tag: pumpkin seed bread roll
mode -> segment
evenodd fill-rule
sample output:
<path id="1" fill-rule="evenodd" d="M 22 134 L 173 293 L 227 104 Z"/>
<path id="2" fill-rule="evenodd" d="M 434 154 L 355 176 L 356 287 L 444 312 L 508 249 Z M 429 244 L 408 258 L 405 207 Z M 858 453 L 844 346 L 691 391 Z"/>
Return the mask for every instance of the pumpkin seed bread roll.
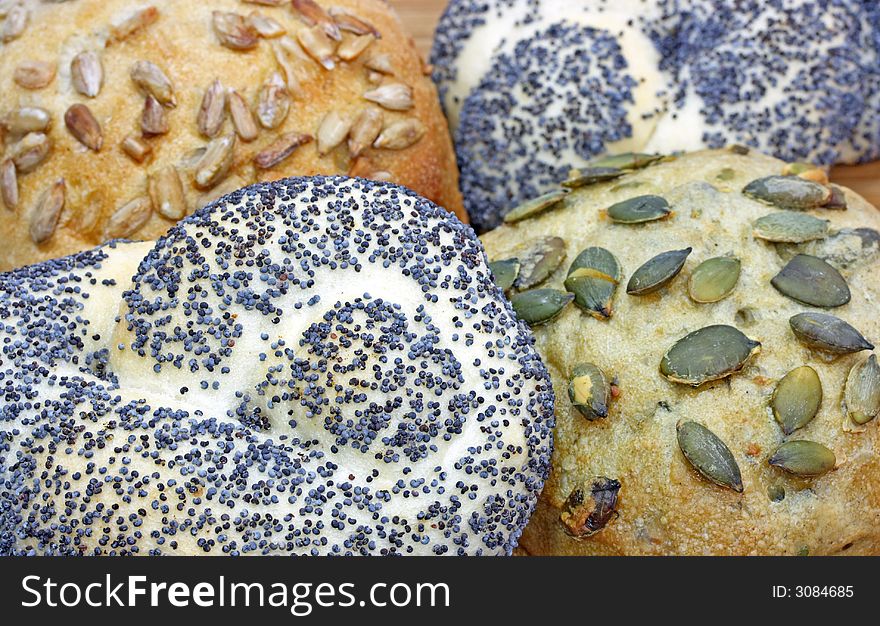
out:
<path id="1" fill-rule="evenodd" d="M 662 157 L 630 154 L 614 157 L 615 166 L 574 171 L 557 192 L 514 211 L 509 223 L 482 236 L 497 283 L 507 291 L 518 314 L 533 326 L 538 349 L 551 374 L 556 396 L 555 444 L 551 474 L 519 546 L 536 555 L 713 555 L 880 554 L 880 372 L 874 347 L 880 340 L 880 212 L 852 191 L 828 184 L 823 171 L 737 148 Z"/>
<path id="2" fill-rule="evenodd" d="M 438 26 L 431 57 L 443 102 L 454 134 L 466 207 L 478 232 L 495 227 L 506 210 L 551 188 L 569 167 L 578 167 L 600 154 L 633 151 L 666 153 L 745 144 L 786 160 L 804 160 L 824 164 L 860 162 L 880 158 L 880 8 L 877 2 L 842 0 L 782 0 L 775 2 L 728 0 L 451 0 Z"/>
<path id="3" fill-rule="evenodd" d="M 313 177 L 257 184 L 216 201 L 182 221 L 155 244 L 114 242 L 94 250 L 0 274 L 0 548 L 0 554 L 107 555 L 209 554 L 384 555 L 502 555 L 512 553 L 549 470 L 553 419 L 552 386 L 529 333 L 491 279 L 483 249 L 472 230 L 448 212 L 403 187 L 360 179 Z"/>
<path id="4" fill-rule="evenodd" d="M 292 175 L 341 174 L 403 184 L 465 219 L 458 189 L 458 176 L 448 129 L 424 63 L 393 9 L 382 0 L 213 0 L 193 2 L 166 0 L 69 0 L 61 3 L 36 0 L 0 0 L 0 229 L 0 271 L 80 251 L 115 238 L 154 240 L 181 218 L 213 199 L 254 182 L 274 180 Z"/>

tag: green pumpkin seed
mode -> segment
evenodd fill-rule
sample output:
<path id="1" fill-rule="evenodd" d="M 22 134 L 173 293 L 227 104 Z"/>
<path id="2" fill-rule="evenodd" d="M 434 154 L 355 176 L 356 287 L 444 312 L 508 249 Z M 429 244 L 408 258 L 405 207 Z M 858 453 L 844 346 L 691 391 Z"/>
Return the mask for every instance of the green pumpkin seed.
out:
<path id="1" fill-rule="evenodd" d="M 769 464 L 782 469 L 794 475 L 809 477 L 822 475 L 834 468 L 836 464 L 836 458 L 833 452 L 825 446 L 815 442 L 804 440 L 796 440 L 783 443 L 769 459 Z"/>
<path id="2" fill-rule="evenodd" d="M 742 145 L 738 144 L 734 144 L 729 147 L 730 152 L 734 154 L 741 155 L 748 155 L 751 149 L 747 146 Z"/>
<path id="3" fill-rule="evenodd" d="M 682 421 L 677 424 L 677 438 L 680 449 L 687 460 L 703 477 L 720 486 L 729 488 L 739 493 L 743 492 L 742 478 L 738 464 L 726 444 L 706 427 L 694 421 Z"/>
<path id="4" fill-rule="evenodd" d="M 771 406 L 775 418 L 787 436 L 807 424 L 814 418 L 818 411 L 822 401 L 823 394 L 821 382 L 818 375 L 814 369 L 808 366 L 801 366 L 789 372 L 778 383 L 771 400 Z"/>
<path id="5" fill-rule="evenodd" d="M 780 484 L 773 484 L 768 487 L 768 495 L 769 499 L 773 502 L 780 502 L 785 499 L 786 492 L 784 486 Z"/>
<path id="6" fill-rule="evenodd" d="M 602 320 L 610 319 L 612 312 L 612 301 L 621 276 L 620 267 L 615 257 L 607 250 L 597 247 L 591 247 L 582 251 L 575 259 L 571 265 L 565 283 L 565 288 L 575 295 L 575 304 L 596 318 Z"/>
<path id="7" fill-rule="evenodd" d="M 628 152 L 617 155 L 611 155 L 599 158 L 589 163 L 591 167 L 602 168 L 614 168 L 622 170 L 629 170 L 642 169 L 659 161 L 664 157 L 661 155 Z"/>
<path id="8" fill-rule="evenodd" d="M 511 303 L 518 316 L 532 326 L 548 322 L 557 317 L 568 304 L 574 299 L 574 295 L 553 289 L 535 289 L 515 294 L 511 299 Z"/>
<path id="9" fill-rule="evenodd" d="M 660 366 L 660 373 L 671 382 L 686 384 L 696 387 L 708 382 L 721 379 L 741 370 L 748 361 L 760 351 L 761 344 L 748 338 L 736 328 L 725 325 L 712 325 L 690 333 L 675 343 L 662 358 Z"/>
<path id="10" fill-rule="evenodd" d="M 854 353 L 864 350 L 871 350 L 875 347 L 858 331 L 848 323 L 834 316 L 826 314 L 813 312 L 804 312 L 790 318 L 790 325 L 795 335 L 802 343 L 808 347 L 833 354 L 845 354 Z"/>
<path id="11" fill-rule="evenodd" d="M 564 190 L 554 190 L 538 197 L 527 201 L 508 211 L 504 216 L 503 221 L 506 223 L 513 223 L 536 216 L 553 207 L 560 204 L 568 192 Z"/>
<path id="12" fill-rule="evenodd" d="M 822 259 L 808 255 L 800 254 L 789 261 L 783 269 L 771 280 L 771 284 L 783 295 L 808 305 L 826 308 L 842 306 L 850 301 L 851 296 L 849 288 L 845 280 L 837 270 Z"/>
<path id="13" fill-rule="evenodd" d="M 629 295 L 640 296 L 654 293 L 668 284 L 679 274 L 692 249 L 689 247 L 685 249 L 669 251 L 660 254 L 647 261 L 635 271 L 628 282 L 626 291 Z"/>
<path id="14" fill-rule="evenodd" d="M 607 417 L 609 404 L 611 396 L 611 384 L 603 371 L 592 363 L 583 363 L 578 365 L 573 369 L 568 388 L 569 399 L 574 407 L 585 417 L 590 421 Z"/>
<path id="15" fill-rule="evenodd" d="M 494 278 L 496 285 L 506 292 L 512 287 L 519 274 L 521 266 L 519 260 L 515 258 L 493 261 L 488 264 Z"/>
<path id="16" fill-rule="evenodd" d="M 560 521 L 568 534 L 573 538 L 582 539 L 593 535 L 600 531 L 617 516 L 616 507 L 619 492 L 621 485 L 619 481 L 602 476 L 586 482 L 572 490 L 563 506 L 560 516 Z"/>
<path id="17" fill-rule="evenodd" d="M 801 243 L 824 238 L 827 234 L 829 229 L 829 221 L 817 218 L 808 214 L 788 211 L 783 211 L 763 216 L 754 222 L 754 233 L 755 237 L 771 242 L 792 243 Z"/>
<path id="18" fill-rule="evenodd" d="M 626 182 L 623 182 L 614 186 L 609 190 L 613 193 L 625 190 L 634 189 L 643 186 L 645 183 L 641 181 L 630 181 Z"/>
<path id="19" fill-rule="evenodd" d="M 730 181 L 736 177 L 737 172 L 732 168 L 727 167 L 722 169 L 716 177 L 717 180 L 724 182 Z"/>
<path id="20" fill-rule="evenodd" d="M 730 295 L 736 287 L 741 271 L 741 263 L 738 259 L 730 257 L 715 257 L 702 262 L 692 273 L 689 280 L 688 291 L 691 298 L 697 303 L 711 303 L 719 301 Z"/>
<path id="21" fill-rule="evenodd" d="M 830 189 L 820 184 L 797 177 L 789 176 L 774 175 L 752 181 L 742 189 L 742 193 L 751 198 L 788 210 L 802 210 L 815 209 L 823 206 L 831 199 L 832 193 Z"/>
<path id="22" fill-rule="evenodd" d="M 522 290 L 536 286 L 548 278 L 559 266 L 565 258 L 565 241 L 559 237 L 549 236 L 535 239 L 517 247 L 513 252 L 513 256 L 519 259 L 521 265 L 519 274 L 515 282 L 516 288 Z"/>
<path id="23" fill-rule="evenodd" d="M 614 204 L 607 209 L 608 216 L 615 222 L 625 224 L 638 224 L 666 218 L 671 215 L 671 210 L 667 201 L 662 197 L 648 194 L 631 198 Z"/>
<path id="24" fill-rule="evenodd" d="M 880 413 L 880 366 L 875 355 L 871 354 L 868 358 L 862 360 L 851 369 L 846 382 L 844 397 L 848 415 L 857 424 L 862 425 L 868 423 Z"/>
<path id="25" fill-rule="evenodd" d="M 578 171 L 576 176 L 572 177 L 560 184 L 565 188 L 570 189 L 574 189 L 616 179 L 624 175 L 624 171 L 618 168 L 610 167 L 588 167 Z"/>

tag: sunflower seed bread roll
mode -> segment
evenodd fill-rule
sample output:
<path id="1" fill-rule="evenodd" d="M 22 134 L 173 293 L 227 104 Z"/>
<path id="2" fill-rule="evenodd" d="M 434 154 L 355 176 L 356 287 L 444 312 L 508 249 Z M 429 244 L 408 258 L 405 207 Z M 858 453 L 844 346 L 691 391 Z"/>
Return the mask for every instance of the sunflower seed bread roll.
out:
<path id="1" fill-rule="evenodd" d="M 552 376 L 556 397 L 555 442 L 551 475 L 519 546 L 536 555 L 711 555 L 880 554 L 880 372 L 874 347 L 880 340 L 880 211 L 852 191 L 827 183 L 823 170 L 735 148 L 664 157 L 626 153 L 572 173 L 559 188 L 568 192 L 525 203 L 505 225 L 482 236 L 497 282 L 508 291 L 517 314 L 532 323 L 538 349 Z"/>
<path id="2" fill-rule="evenodd" d="M 451 140 L 428 71 L 391 6 L 379 0 L 294 0 L 177 2 L 169 0 L 71 0 L 64 2 L 0 0 L 0 209 L 2 213 L 0 271 L 80 251 L 114 238 L 155 239 L 182 217 L 211 200 L 253 182 L 273 180 L 292 175 L 341 174 L 401 183 L 463 217 Z"/>
<path id="3" fill-rule="evenodd" d="M 403 187 L 360 179 L 316 177 L 257 184 L 225 197 L 183 220 L 156 243 L 111 243 L 93 250 L 0 274 L 0 394 L 0 554 L 123 555 L 139 554 L 490 555 L 512 553 L 549 471 L 553 418 L 552 387 L 527 329 L 492 282 L 483 250 L 472 230 L 449 213 Z"/>

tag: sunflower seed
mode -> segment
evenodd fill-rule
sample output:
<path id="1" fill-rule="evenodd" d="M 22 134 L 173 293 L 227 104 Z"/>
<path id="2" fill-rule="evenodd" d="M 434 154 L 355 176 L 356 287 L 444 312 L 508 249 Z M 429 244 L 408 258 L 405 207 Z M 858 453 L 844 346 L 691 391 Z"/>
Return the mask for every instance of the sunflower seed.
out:
<path id="1" fill-rule="evenodd" d="M 325 115 L 317 131 L 317 147 L 319 155 L 323 156 L 341 144 L 345 140 L 348 135 L 352 125 L 351 121 L 343 117 L 338 111 L 334 110 Z"/>
<path id="2" fill-rule="evenodd" d="M 565 241 L 559 237 L 549 236 L 530 240 L 517 246 L 514 251 L 514 256 L 520 260 L 521 266 L 520 272 L 515 285 L 518 289 L 529 289 L 539 284 L 548 278 L 559 266 L 565 258 Z"/>
<path id="3" fill-rule="evenodd" d="M 51 119 L 49 113 L 44 109 L 36 107 L 20 107 L 0 118 L 0 124 L 11 136 L 18 137 L 22 137 L 29 133 L 46 131 L 49 127 Z"/>
<path id="4" fill-rule="evenodd" d="M 255 10 L 250 13 L 246 19 L 247 26 L 262 38 L 273 38 L 282 36 L 286 33 L 285 29 L 278 21 Z"/>
<path id="5" fill-rule="evenodd" d="M 561 183 L 562 186 L 569 189 L 573 189 L 591 185 L 616 179 L 624 175 L 624 171 L 620 169 L 612 167 L 588 167 L 577 171 L 577 175 Z"/>
<path id="6" fill-rule="evenodd" d="M 210 138 L 216 137 L 220 132 L 225 121 L 226 105 L 226 90 L 217 78 L 208 87 L 203 96 L 197 118 L 197 126 L 200 133 L 204 136 Z"/>
<path id="7" fill-rule="evenodd" d="M 337 50 L 337 55 L 344 61 L 352 61 L 359 57 L 376 39 L 372 34 L 360 35 L 362 36 L 348 37 L 344 38 Z"/>
<path id="8" fill-rule="evenodd" d="M 133 81 L 146 95 L 151 95 L 164 105 L 172 107 L 176 105 L 173 86 L 170 80 L 160 68 L 153 63 L 148 61 L 138 61 L 132 66 L 130 74 Z"/>
<path id="9" fill-rule="evenodd" d="M 293 47 L 308 58 L 295 41 L 288 36 L 284 35 L 278 40 L 271 43 L 273 54 L 278 64 L 284 72 L 280 82 L 285 86 L 289 93 L 297 93 L 300 89 L 300 85 L 296 73 L 296 67 L 288 55 L 288 49 Z"/>
<path id="10" fill-rule="evenodd" d="M 808 366 L 801 366 L 789 372 L 780 380 L 775 389 L 770 404 L 775 418 L 785 434 L 789 435 L 796 430 L 808 424 L 816 415 L 821 405 L 823 394 L 821 382 L 818 375 L 814 369 Z"/>
<path id="11" fill-rule="evenodd" d="M 569 192 L 562 190 L 554 190 L 520 204 L 507 212 L 502 219 L 506 223 L 513 223 L 536 216 L 551 208 L 559 206 Z"/>
<path id="12" fill-rule="evenodd" d="M 19 173 L 27 173 L 32 171 L 38 167 L 46 158 L 49 154 L 52 146 L 49 138 L 44 133 L 32 132 L 27 134 L 18 142 L 9 149 L 9 155 L 15 164 Z"/>
<path id="13" fill-rule="evenodd" d="M 225 178 L 233 161 L 235 142 L 235 134 L 226 134 L 210 141 L 207 145 L 204 153 L 197 163 L 194 178 L 195 186 L 203 191 L 215 186 Z"/>
<path id="14" fill-rule="evenodd" d="M 386 53 L 378 53 L 374 52 L 367 59 L 364 64 L 366 68 L 387 75 L 392 75 L 395 73 L 392 64 L 390 55 Z"/>
<path id="15" fill-rule="evenodd" d="M 244 51 L 253 49 L 259 42 L 258 34 L 242 15 L 232 12 L 212 11 L 212 23 L 213 29 L 221 45 L 233 50 Z"/>
<path id="16" fill-rule="evenodd" d="M 692 272 L 688 284 L 688 293 L 692 300 L 699 303 L 712 303 L 720 301 L 732 293 L 736 286 L 741 272 L 741 263 L 739 259 L 728 257 L 718 257 L 705 260 Z"/>
<path id="17" fill-rule="evenodd" d="M 689 247 L 685 249 L 669 251 L 660 254 L 647 261 L 635 271 L 628 282 L 626 291 L 629 295 L 640 296 L 651 294 L 668 285 L 681 271 L 687 258 L 693 249 Z"/>
<path id="18" fill-rule="evenodd" d="M 154 210 L 167 219 L 174 221 L 181 219 L 187 212 L 186 200 L 180 176 L 174 166 L 166 166 L 150 174 L 148 178 L 148 191 Z"/>
<path id="19" fill-rule="evenodd" d="M 72 85 L 77 92 L 87 97 L 95 97 L 99 94 L 103 84 L 104 78 L 104 72 L 102 63 L 98 54 L 93 51 L 85 51 L 76 55 L 71 62 L 70 68 Z"/>
<path id="20" fill-rule="evenodd" d="M 133 135 L 129 135 L 121 142 L 120 147 L 130 158 L 139 163 L 143 162 L 147 156 L 151 151 L 151 147 L 139 137 Z"/>
<path id="21" fill-rule="evenodd" d="M 19 4 L 12 7 L 7 14 L 0 29 L 0 39 L 4 42 L 12 41 L 22 35 L 28 25 L 29 14 L 27 9 L 23 4 Z"/>
<path id="22" fill-rule="evenodd" d="M 64 178 L 59 178 L 46 189 L 41 196 L 31 216 L 29 232 L 33 243 L 40 244 L 51 238 L 54 233 L 65 203 L 66 184 Z"/>
<path id="23" fill-rule="evenodd" d="M 664 198 L 654 195 L 644 195 L 631 198 L 614 204 L 607 209 L 608 216 L 615 222 L 625 224 L 637 224 L 667 218 L 672 213 L 668 203 Z"/>
<path id="24" fill-rule="evenodd" d="M 336 43 L 330 38 L 325 33 L 319 26 L 314 26 L 309 28 L 301 29 L 297 32 L 297 39 L 299 43 L 309 56 L 327 70 L 333 70 L 335 67 L 334 53 L 336 49 Z"/>
<path id="25" fill-rule="evenodd" d="M 103 233 L 104 240 L 109 240 L 129 237 L 142 227 L 150 219 L 152 210 L 150 198 L 141 196 L 130 201 L 118 208 L 107 221 Z"/>
<path id="26" fill-rule="evenodd" d="M 880 414 L 880 366 L 877 361 L 876 355 L 872 354 L 853 366 L 847 378 L 844 397 L 845 404 L 849 417 L 857 424 L 862 425 L 869 422 Z"/>
<path id="27" fill-rule="evenodd" d="M 18 208 L 20 199 L 16 168 L 14 162 L 10 159 L 5 159 L 0 165 L 0 197 L 8 210 L 14 210 Z"/>
<path id="28" fill-rule="evenodd" d="M 767 241 L 785 243 L 801 243 L 823 238 L 827 235 L 829 228 L 829 221 L 820 219 L 807 214 L 789 211 L 782 211 L 763 216 L 754 222 L 754 236 Z"/>
<path id="29" fill-rule="evenodd" d="M 64 116 L 65 124 L 67 128 L 77 141 L 88 148 L 96 152 L 100 150 L 103 144 L 103 135 L 100 125 L 86 105 L 77 103 L 69 107 Z"/>
<path id="30" fill-rule="evenodd" d="M 111 41 L 120 42 L 157 21 L 159 17 L 159 11 L 155 6 L 150 6 L 136 11 L 122 21 L 111 26 L 110 31 L 111 37 Z"/>
<path id="31" fill-rule="evenodd" d="M 573 368 L 568 387 L 568 394 L 571 403 L 584 417 L 591 421 L 607 417 L 608 413 L 608 407 L 611 397 L 611 385 L 607 376 L 600 368 L 591 363 L 581 363 Z"/>
<path id="32" fill-rule="evenodd" d="M 289 3 L 289 0 L 241 0 L 245 3 L 266 6 L 275 7 L 279 7 L 285 4 Z"/>
<path id="33" fill-rule="evenodd" d="M 604 477 L 599 477 L 572 490 L 565 502 L 560 517 L 560 521 L 568 534 L 575 539 L 584 539 L 593 535 L 600 531 L 618 515 L 616 507 L 621 484 L 617 480 Z"/>
<path id="34" fill-rule="evenodd" d="M 532 326 L 542 324 L 550 321 L 559 315 L 568 304 L 574 299 L 574 295 L 553 289 L 535 289 L 515 294 L 510 300 L 514 310 L 519 318 Z"/>
<path id="35" fill-rule="evenodd" d="M 769 459 L 769 464 L 792 474 L 805 477 L 813 477 L 822 475 L 833 469 L 836 464 L 835 454 L 830 449 L 823 445 L 815 442 L 804 440 L 796 440 L 783 443 Z"/>
<path id="36" fill-rule="evenodd" d="M 488 264 L 490 270 L 494 278 L 495 284 L 505 292 L 511 288 L 519 274 L 521 266 L 519 260 L 515 258 L 493 261 Z"/>
<path id="37" fill-rule="evenodd" d="M 54 78 L 56 73 L 55 65 L 47 62 L 34 60 L 29 60 L 23 62 L 16 67 L 13 73 L 13 79 L 16 84 L 26 89 L 34 90 L 41 89 L 49 85 Z"/>
<path id="38" fill-rule="evenodd" d="M 148 137 L 166 134 L 169 130 L 167 114 L 165 109 L 155 97 L 148 95 L 145 100 L 141 118 L 141 129 L 144 136 Z"/>
<path id="39" fill-rule="evenodd" d="M 380 134 L 383 124 L 383 115 L 382 111 L 374 107 L 368 107 L 362 111 L 353 125 L 349 135 L 348 146 L 352 157 L 356 158 L 362 154 L 364 150 L 371 146 Z"/>
<path id="40" fill-rule="evenodd" d="M 621 274 L 620 266 L 613 254 L 603 248 L 591 247 L 582 251 L 571 264 L 564 284 L 566 289 L 575 295 L 575 304 L 599 320 L 608 320 L 612 315 L 612 302 Z"/>
<path id="41" fill-rule="evenodd" d="M 711 325 L 692 332 L 676 342 L 666 353 L 661 360 L 660 373 L 671 382 L 686 384 L 696 387 L 708 382 L 721 379 L 740 371 L 753 356 L 760 352 L 761 344 L 748 338 L 736 328 L 725 325 Z"/>
<path id="42" fill-rule="evenodd" d="M 731 451 L 723 441 L 703 425 L 693 421 L 680 421 L 677 425 L 677 439 L 679 447 L 687 461 L 705 478 L 720 486 L 729 488 L 738 493 L 743 493 L 743 487 L 740 469 Z"/>
<path id="43" fill-rule="evenodd" d="M 259 122 L 266 129 L 274 129 L 281 125 L 288 115 L 290 106 L 290 95 L 285 81 L 278 72 L 273 72 L 268 81 L 261 86 L 259 93 L 256 111 Z"/>
<path id="44" fill-rule="evenodd" d="M 863 337 L 856 329 L 846 322 L 832 315 L 812 312 L 804 312 L 790 318 L 790 325 L 797 338 L 808 347 L 833 354 L 846 354 L 858 352 L 864 350 L 871 350 L 875 347 Z"/>
<path id="45" fill-rule="evenodd" d="M 318 27 L 325 36 L 337 41 L 341 40 L 341 34 L 336 21 L 313 0 L 292 0 L 292 7 L 299 15 L 302 21 L 309 26 Z"/>
<path id="46" fill-rule="evenodd" d="M 289 132 L 283 134 L 265 149 L 255 155 L 253 159 L 255 165 L 261 169 L 268 169 L 275 166 L 290 156 L 296 148 L 312 141 L 313 137 L 310 135 L 297 132 Z"/>
<path id="47" fill-rule="evenodd" d="M 850 291 L 845 280 L 836 269 L 820 258 L 807 255 L 799 254 L 789 261 L 787 265 L 771 280 L 771 284 L 783 295 L 805 304 L 819 307 L 828 308 L 841 306 L 849 302 L 851 297 Z"/>
<path id="48" fill-rule="evenodd" d="M 381 39 L 381 34 L 372 24 L 340 7 L 330 7 L 329 13 L 340 30 L 349 32 L 358 35 L 365 35 L 369 34 L 377 39 Z"/>
<path id="49" fill-rule="evenodd" d="M 774 175 L 752 181 L 743 188 L 742 193 L 748 197 L 788 210 L 803 210 L 814 209 L 824 206 L 831 198 L 831 190 L 824 186 L 798 177 Z"/>
<path id="50" fill-rule="evenodd" d="M 249 142 L 255 139 L 259 133 L 259 129 L 251 111 L 244 99 L 237 91 L 231 90 L 227 96 L 227 103 L 229 114 L 238 136 L 245 142 Z"/>
<path id="51" fill-rule="evenodd" d="M 642 169 L 662 159 L 662 155 L 656 155 L 629 152 L 620 154 L 603 157 L 590 162 L 590 167 L 613 168 L 624 170 L 629 170 Z"/>
<path id="52" fill-rule="evenodd" d="M 399 150 L 407 148 L 415 144 L 424 136 L 426 129 L 420 120 L 416 118 L 407 118 L 393 122 L 383 130 L 372 146 L 378 149 Z"/>
<path id="53" fill-rule="evenodd" d="M 367 100 L 374 102 L 387 109 L 395 111 L 403 111 L 411 109 L 414 105 L 412 89 L 406 84 L 394 82 L 396 83 L 389 83 L 375 89 L 366 92 L 363 97 Z"/>

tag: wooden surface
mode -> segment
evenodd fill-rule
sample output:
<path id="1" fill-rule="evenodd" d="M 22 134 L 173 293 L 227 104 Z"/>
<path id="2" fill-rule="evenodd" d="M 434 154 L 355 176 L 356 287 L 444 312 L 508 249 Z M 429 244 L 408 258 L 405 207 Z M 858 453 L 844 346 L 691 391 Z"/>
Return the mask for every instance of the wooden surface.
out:
<path id="1" fill-rule="evenodd" d="M 446 4 L 446 0 L 390 0 L 391 4 L 396 8 L 411 34 L 415 39 L 422 54 L 427 57 L 436 23 Z M 860 166 L 844 166 L 836 168 L 832 171 L 832 180 L 837 183 L 851 188 L 864 196 L 876 206 L 880 207 L 880 161 L 872 164 Z"/>

